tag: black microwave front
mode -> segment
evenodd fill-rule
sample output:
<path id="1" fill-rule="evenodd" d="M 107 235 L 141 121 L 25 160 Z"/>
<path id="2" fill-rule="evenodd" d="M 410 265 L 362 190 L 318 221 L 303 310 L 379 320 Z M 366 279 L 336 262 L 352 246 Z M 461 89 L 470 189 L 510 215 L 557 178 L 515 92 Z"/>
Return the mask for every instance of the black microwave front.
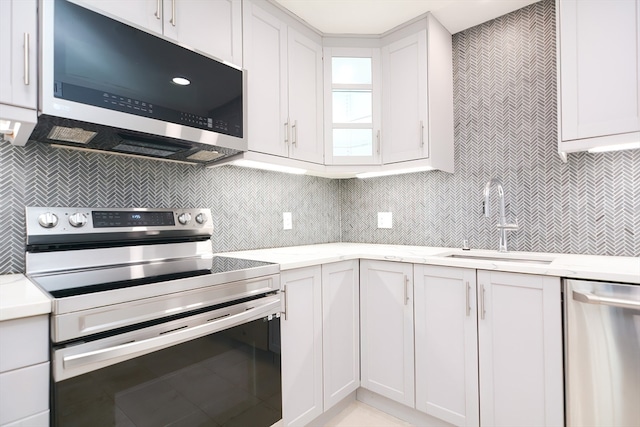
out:
<path id="1" fill-rule="evenodd" d="M 173 141 L 178 148 L 182 142 L 193 142 L 224 147 L 239 151 L 246 151 L 245 130 L 244 74 L 243 70 L 119 21 L 66 0 L 46 1 L 40 3 L 40 34 L 41 62 L 39 112 L 41 118 L 54 117 L 65 120 L 73 120 L 107 127 L 128 130 L 143 135 L 136 140 L 147 141 L 145 145 L 153 145 L 154 135 L 160 143 L 158 151 L 162 151 L 162 140 Z M 51 125 L 46 128 L 49 137 Z M 90 148 L 90 142 L 81 142 Z"/>

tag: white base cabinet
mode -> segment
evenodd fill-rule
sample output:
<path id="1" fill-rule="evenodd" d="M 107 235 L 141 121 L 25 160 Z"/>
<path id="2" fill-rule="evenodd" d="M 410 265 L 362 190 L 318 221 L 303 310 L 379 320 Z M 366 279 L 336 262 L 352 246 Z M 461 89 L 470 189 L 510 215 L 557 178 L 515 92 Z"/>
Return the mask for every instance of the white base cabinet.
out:
<path id="1" fill-rule="evenodd" d="M 281 286 L 284 293 L 285 305 L 284 314 L 281 318 L 282 374 L 283 423 L 286 426 L 304 426 L 323 412 L 322 395 L 322 323 L 321 290 L 321 266 L 305 268 L 281 272 Z"/>
<path id="2" fill-rule="evenodd" d="M 353 260 L 281 272 L 281 280 L 285 301 L 285 315 L 281 316 L 283 424 L 287 426 L 302 426 L 306 425 L 356 390 L 360 386 L 359 311 L 359 273 L 357 260 Z"/>
<path id="3" fill-rule="evenodd" d="M 362 387 L 408 406 L 414 407 L 414 357 L 413 280 L 413 264 L 383 261 L 361 260 L 360 272 L 361 284 L 360 300 L 361 312 L 361 381 Z"/>
<path id="4" fill-rule="evenodd" d="M 420 265 L 414 265 L 415 283 L 415 335 L 416 357 L 416 409 L 458 426 L 478 426 L 480 419 L 478 376 L 478 344 L 476 296 L 476 270 L 470 269 Z"/>
<path id="5" fill-rule="evenodd" d="M 45 427 L 49 425 L 49 389 L 50 379 L 49 356 L 49 320 L 47 315 L 38 316 L 9 320 L 0 322 L 0 426 L 32 426 Z"/>
<path id="6" fill-rule="evenodd" d="M 448 267 L 415 265 L 416 309 L 416 408 L 458 426 L 562 426 L 564 422 L 563 395 L 563 364 L 560 278 Z"/>
<path id="7" fill-rule="evenodd" d="M 360 335 L 359 331 L 360 303 L 359 264 L 358 260 L 353 260 L 322 265 L 322 301 L 323 323 L 323 359 L 324 411 L 328 410 L 357 389 L 360 385 Z"/>

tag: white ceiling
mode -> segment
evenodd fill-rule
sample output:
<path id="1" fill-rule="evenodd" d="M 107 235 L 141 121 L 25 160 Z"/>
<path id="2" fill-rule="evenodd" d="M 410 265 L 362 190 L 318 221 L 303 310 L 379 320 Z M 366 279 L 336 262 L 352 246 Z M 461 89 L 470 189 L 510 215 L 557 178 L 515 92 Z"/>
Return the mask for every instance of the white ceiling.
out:
<path id="1" fill-rule="evenodd" d="M 327 34 L 381 34 L 397 26 L 429 11 L 453 34 L 531 4 L 540 0 L 273 0 L 321 32 Z"/>

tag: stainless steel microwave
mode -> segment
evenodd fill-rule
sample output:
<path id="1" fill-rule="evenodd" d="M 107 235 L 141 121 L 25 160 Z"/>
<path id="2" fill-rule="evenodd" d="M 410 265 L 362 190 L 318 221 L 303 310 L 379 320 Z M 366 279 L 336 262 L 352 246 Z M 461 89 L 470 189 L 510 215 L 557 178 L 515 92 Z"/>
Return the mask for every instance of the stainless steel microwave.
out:
<path id="1" fill-rule="evenodd" d="M 40 4 L 40 66 L 38 123 L 30 139 L 58 145 L 205 164 L 234 155 L 247 149 L 245 135 L 246 123 L 245 80 L 243 70 L 186 47 L 65 0 L 42 0 Z"/>

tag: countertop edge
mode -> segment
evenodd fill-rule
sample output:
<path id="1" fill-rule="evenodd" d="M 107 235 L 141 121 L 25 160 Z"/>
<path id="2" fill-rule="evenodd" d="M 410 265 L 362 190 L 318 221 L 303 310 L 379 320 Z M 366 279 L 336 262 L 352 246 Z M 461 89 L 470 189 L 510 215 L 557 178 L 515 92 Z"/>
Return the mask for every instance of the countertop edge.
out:
<path id="1" fill-rule="evenodd" d="M 21 274 L 11 274 L 7 275 L 0 275 L 0 321 L 6 321 L 34 316 L 50 314 L 52 307 L 52 303 L 50 297 L 43 292 L 27 278 Z"/>

